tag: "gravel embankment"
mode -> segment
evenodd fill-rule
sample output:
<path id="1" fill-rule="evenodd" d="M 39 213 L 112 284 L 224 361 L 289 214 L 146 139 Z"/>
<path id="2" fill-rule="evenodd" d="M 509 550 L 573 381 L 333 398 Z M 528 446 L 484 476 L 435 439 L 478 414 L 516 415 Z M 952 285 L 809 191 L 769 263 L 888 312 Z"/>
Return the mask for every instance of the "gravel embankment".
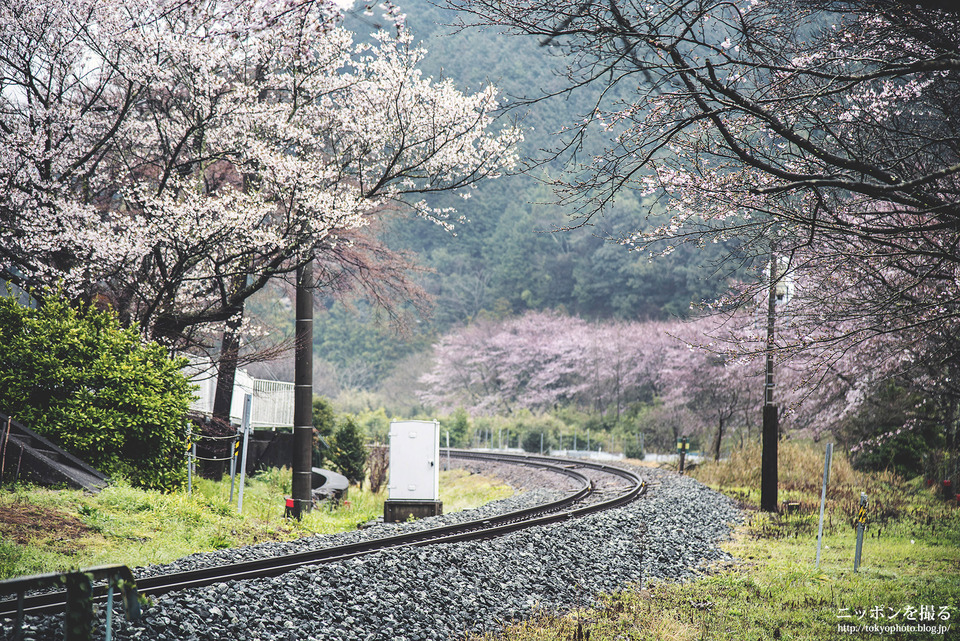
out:
<path id="1" fill-rule="evenodd" d="M 742 519 L 734 503 L 687 477 L 651 469 L 643 469 L 650 485 L 646 496 L 625 507 L 550 526 L 531 529 L 487 541 L 391 550 L 352 560 L 296 570 L 276 578 L 227 583 L 158 597 L 139 623 L 117 622 L 114 638 L 164 641 L 216 640 L 220 639 L 314 641 L 463 639 L 465 632 L 498 629 L 504 622 L 525 617 L 539 609 L 560 610 L 590 603 L 594 595 L 652 578 L 684 579 L 696 575 L 697 567 L 727 557 L 716 545 L 729 533 L 728 524 Z M 32 619 L 26 638 L 43 641 L 61 638 L 59 618 Z M 331 537 L 311 537 L 305 545 L 324 546 L 387 533 L 368 530 Z M 518 509 L 517 502 L 544 498 L 530 492 L 485 507 L 480 510 Z M 219 562 L 252 553 L 249 549 L 220 551 L 215 555 Z M 274 554 L 298 544 L 267 544 Z M 437 518 L 476 518 L 475 512 Z M 195 567 L 201 554 L 181 561 Z M 382 527 L 424 527 L 425 522 Z"/>

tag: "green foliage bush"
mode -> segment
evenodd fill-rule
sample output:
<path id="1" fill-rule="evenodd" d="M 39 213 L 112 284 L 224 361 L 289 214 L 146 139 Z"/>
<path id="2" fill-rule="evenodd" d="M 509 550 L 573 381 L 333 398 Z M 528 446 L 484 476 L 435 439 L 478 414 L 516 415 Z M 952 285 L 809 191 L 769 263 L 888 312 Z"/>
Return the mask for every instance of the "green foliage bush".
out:
<path id="1" fill-rule="evenodd" d="M 924 454 L 935 450 L 943 444 L 942 423 L 932 408 L 924 405 L 922 396 L 895 381 L 888 381 L 877 388 L 872 395 L 870 401 L 841 425 L 841 437 L 849 444 L 854 455 L 854 464 L 859 470 L 879 471 L 890 469 L 907 478 L 922 474 Z"/>
<path id="2" fill-rule="evenodd" d="M 323 467 L 324 460 L 329 450 L 334 430 L 336 426 L 336 414 L 329 400 L 319 396 L 314 396 L 312 406 L 312 421 L 314 430 L 313 434 L 312 463 L 313 467 Z"/>
<path id="3" fill-rule="evenodd" d="M 440 417 L 441 439 L 441 444 L 446 445 L 445 432 L 449 431 L 451 447 L 462 447 L 468 445 L 468 433 L 470 429 L 470 421 L 467 413 L 462 407 L 456 409 L 453 413 L 446 417 Z"/>
<path id="4" fill-rule="evenodd" d="M 541 445 L 544 454 L 548 454 L 554 443 L 549 433 L 538 431 L 529 431 L 522 437 L 522 448 L 525 452 L 539 454 L 541 453 Z"/>
<path id="5" fill-rule="evenodd" d="M 367 450 L 365 446 L 363 430 L 353 417 L 347 416 L 342 418 L 333 439 L 332 447 L 328 454 L 328 458 L 335 470 L 342 474 L 353 484 L 361 484 L 364 479 Z"/>
<path id="6" fill-rule="evenodd" d="M 625 457 L 633 459 L 643 460 L 645 457 L 645 452 L 638 442 L 629 439 L 623 446 Z"/>
<path id="7" fill-rule="evenodd" d="M 169 358 L 164 348 L 156 343 L 143 343 L 136 328 L 122 329 L 115 315 L 90 308 L 79 312 L 57 297 L 50 297 L 37 309 L 25 307 L 12 298 L 0 296 L 0 408 L 21 422 L 107 474 L 126 477 L 132 484 L 146 488 L 168 490 L 179 487 L 186 479 L 185 456 L 187 444 L 186 414 L 194 391 L 181 371 L 184 360 Z"/>
<path id="8" fill-rule="evenodd" d="M 928 425 L 922 425 L 915 431 L 906 431 L 888 440 L 875 444 L 871 444 L 857 453 L 854 462 L 857 469 L 868 471 L 892 470 L 899 475 L 909 478 L 919 475 L 923 472 L 923 457 L 942 443 L 942 435 Z"/>
<path id="9" fill-rule="evenodd" d="M 360 412 L 356 414 L 355 419 L 363 435 L 376 442 L 385 443 L 389 442 L 389 434 L 391 418 L 387 414 L 384 408 L 380 407 L 375 410 Z"/>
<path id="10" fill-rule="evenodd" d="M 332 405 L 328 399 L 320 396 L 314 396 L 312 404 L 312 420 L 313 426 L 319 436 L 326 440 L 332 436 L 336 425 L 336 413 Z"/>

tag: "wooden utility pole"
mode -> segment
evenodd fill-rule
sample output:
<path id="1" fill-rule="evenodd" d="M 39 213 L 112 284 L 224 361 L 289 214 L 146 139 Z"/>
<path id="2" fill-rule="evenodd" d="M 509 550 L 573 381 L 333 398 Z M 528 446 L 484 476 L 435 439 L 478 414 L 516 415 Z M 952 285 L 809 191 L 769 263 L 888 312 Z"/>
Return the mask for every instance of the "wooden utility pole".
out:
<path id="1" fill-rule="evenodd" d="M 312 508 L 312 458 L 313 426 L 312 415 L 313 393 L 313 289 L 313 267 L 312 260 L 307 262 L 297 270 L 296 298 L 294 432 L 292 460 L 292 497 L 293 501 L 292 514 L 298 519 Z"/>
<path id="2" fill-rule="evenodd" d="M 777 262 L 777 256 L 771 251 L 768 298 L 767 331 L 765 354 L 765 374 L 764 403 L 762 412 L 762 449 L 761 472 L 760 507 L 763 511 L 776 512 L 778 501 L 778 470 L 777 466 L 778 446 L 778 409 L 774 402 L 774 345 L 776 310 Z"/>

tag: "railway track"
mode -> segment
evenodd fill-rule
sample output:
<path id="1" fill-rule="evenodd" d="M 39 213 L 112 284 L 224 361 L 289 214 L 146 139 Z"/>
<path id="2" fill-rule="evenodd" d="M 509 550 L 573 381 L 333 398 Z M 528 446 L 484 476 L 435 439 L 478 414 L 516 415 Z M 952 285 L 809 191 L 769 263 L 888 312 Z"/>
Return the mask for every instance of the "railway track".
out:
<path id="1" fill-rule="evenodd" d="M 136 581 L 139 594 L 156 595 L 229 581 L 277 576 L 300 567 L 343 560 L 391 548 L 429 545 L 491 538 L 526 528 L 550 524 L 623 505 L 637 498 L 645 489 L 644 480 L 629 470 L 593 462 L 527 455 L 475 452 L 468 450 L 450 450 L 450 457 L 462 460 L 481 460 L 537 468 L 565 476 L 579 487 L 560 500 L 491 517 L 349 544 L 285 555 L 144 578 Z M 64 612 L 66 597 L 64 590 L 25 596 L 19 604 L 17 599 L 0 601 L 0 618 L 15 618 L 20 606 L 22 614 L 39 615 Z M 94 602 L 106 601 L 106 587 L 94 586 Z"/>

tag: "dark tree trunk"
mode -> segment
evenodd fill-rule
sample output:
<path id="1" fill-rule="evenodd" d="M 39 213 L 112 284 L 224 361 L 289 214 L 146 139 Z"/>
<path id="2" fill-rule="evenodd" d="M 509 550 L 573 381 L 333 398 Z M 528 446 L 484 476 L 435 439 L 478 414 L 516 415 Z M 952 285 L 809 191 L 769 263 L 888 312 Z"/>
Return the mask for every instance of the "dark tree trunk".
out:
<path id="1" fill-rule="evenodd" d="M 230 412 L 236 373 L 238 366 L 240 343 L 240 331 L 244 309 L 244 305 L 241 303 L 233 308 L 232 313 L 226 322 L 222 337 L 220 354 L 217 366 L 218 375 L 217 384 L 212 411 L 213 417 L 230 424 Z"/>
<path id="2" fill-rule="evenodd" d="M 719 420 L 719 424 L 715 444 L 714 451 L 714 455 L 715 461 L 719 461 L 720 456 L 721 444 L 724 428 L 724 420 L 722 415 Z"/>

